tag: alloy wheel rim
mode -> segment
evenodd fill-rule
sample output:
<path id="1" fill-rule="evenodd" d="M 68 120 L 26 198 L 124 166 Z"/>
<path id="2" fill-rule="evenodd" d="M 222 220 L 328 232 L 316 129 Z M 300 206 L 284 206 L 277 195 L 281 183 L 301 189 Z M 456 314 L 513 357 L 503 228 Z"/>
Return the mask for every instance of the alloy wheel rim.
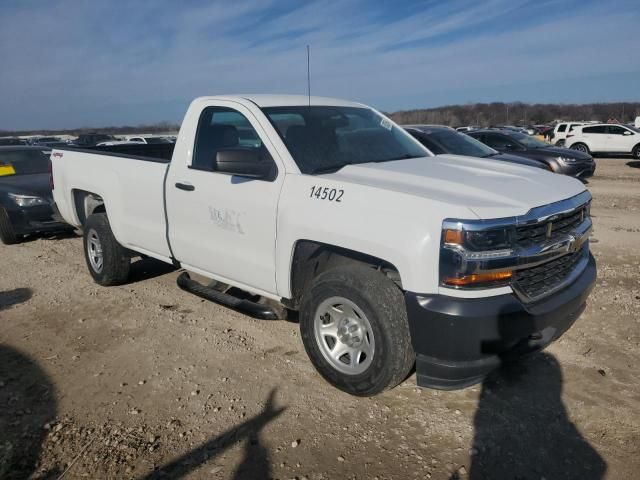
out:
<path id="1" fill-rule="evenodd" d="M 363 373 L 372 363 L 375 351 L 375 342 L 370 322 L 360 308 L 353 302 L 343 297 L 336 296 L 324 300 L 317 308 L 314 317 L 314 332 L 316 342 L 325 360 L 335 369 L 342 373 L 349 375 L 357 375 Z"/>
<path id="2" fill-rule="evenodd" d="M 104 260 L 103 256 L 103 252 L 100 240 L 96 231 L 92 229 L 87 233 L 87 252 L 90 264 L 93 270 L 97 273 L 101 273 L 103 268 Z"/>

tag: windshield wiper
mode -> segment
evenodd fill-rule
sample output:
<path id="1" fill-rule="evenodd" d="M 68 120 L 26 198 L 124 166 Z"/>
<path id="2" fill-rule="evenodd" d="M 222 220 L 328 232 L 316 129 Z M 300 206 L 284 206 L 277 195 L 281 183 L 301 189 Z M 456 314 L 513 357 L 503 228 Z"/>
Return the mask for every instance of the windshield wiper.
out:
<path id="1" fill-rule="evenodd" d="M 391 158 L 378 160 L 374 160 L 366 162 L 362 162 L 342 164 L 331 165 L 327 166 L 323 166 L 313 170 L 310 174 L 334 173 L 338 171 L 344 167 L 350 165 L 360 165 L 368 163 L 380 163 L 400 160 L 417 158 L 421 158 L 420 156 L 416 156 L 408 154 L 406 154 L 396 158 Z"/>
<path id="2" fill-rule="evenodd" d="M 370 162 L 366 162 L 369 163 L 382 163 L 392 161 L 404 160 L 407 159 L 422 158 L 421 156 L 417 156 L 408 154 L 405 154 L 399 157 L 378 160 L 374 160 Z"/>
<path id="3" fill-rule="evenodd" d="M 330 173 L 334 173 L 338 171 L 349 164 L 337 164 L 335 165 L 325 166 L 314 169 L 311 173 L 313 175 L 317 174 Z"/>

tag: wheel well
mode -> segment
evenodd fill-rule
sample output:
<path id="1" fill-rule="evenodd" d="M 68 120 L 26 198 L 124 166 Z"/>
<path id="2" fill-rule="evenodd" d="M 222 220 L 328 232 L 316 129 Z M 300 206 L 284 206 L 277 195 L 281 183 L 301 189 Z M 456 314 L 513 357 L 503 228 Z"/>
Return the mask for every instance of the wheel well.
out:
<path id="1" fill-rule="evenodd" d="M 292 297 L 287 303 L 288 308 L 297 309 L 303 293 L 316 276 L 329 269 L 347 263 L 358 263 L 366 265 L 383 273 L 402 289 L 401 277 L 397 268 L 391 263 L 380 258 L 352 250 L 328 244 L 306 240 L 301 240 L 296 243 L 291 266 L 291 285 Z"/>
<path id="2" fill-rule="evenodd" d="M 99 195 L 89 192 L 81 190 L 73 190 L 74 205 L 76 210 L 77 217 L 83 227 L 88 216 L 95 213 L 106 213 L 106 208 L 103 200 Z"/>

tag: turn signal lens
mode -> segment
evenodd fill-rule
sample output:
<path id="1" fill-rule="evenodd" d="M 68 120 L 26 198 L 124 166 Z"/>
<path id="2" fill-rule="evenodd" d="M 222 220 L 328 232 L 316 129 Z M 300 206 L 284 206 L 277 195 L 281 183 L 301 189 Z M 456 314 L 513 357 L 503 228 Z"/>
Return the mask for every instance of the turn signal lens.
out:
<path id="1" fill-rule="evenodd" d="M 447 285 L 458 286 L 468 286 L 483 283 L 490 283 L 506 281 L 511 279 L 512 275 L 512 271 L 499 271 L 501 272 L 496 272 L 476 274 L 469 275 L 461 277 L 444 277 L 443 283 Z"/>
<path id="2" fill-rule="evenodd" d="M 451 230 L 447 229 L 449 230 L 445 230 L 444 241 L 447 244 L 463 245 L 464 241 L 463 231 L 459 230 Z"/>

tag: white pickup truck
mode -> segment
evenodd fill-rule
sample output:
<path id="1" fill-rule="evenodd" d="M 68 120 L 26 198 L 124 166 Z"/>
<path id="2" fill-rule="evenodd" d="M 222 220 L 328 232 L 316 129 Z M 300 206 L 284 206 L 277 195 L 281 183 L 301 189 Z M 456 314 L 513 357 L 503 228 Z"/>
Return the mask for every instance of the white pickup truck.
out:
<path id="1" fill-rule="evenodd" d="M 182 289 L 261 318 L 277 318 L 274 302 L 299 313 L 301 337 L 309 357 L 320 374 L 333 385 L 354 395 L 372 395 L 403 382 L 415 364 L 418 385 L 446 389 L 460 388 L 479 382 L 505 358 L 542 349 L 569 328 L 581 313 L 597 276 L 589 245 L 591 196 L 580 181 L 537 169 L 477 158 L 432 154 L 383 114 L 361 104 L 319 97 L 252 95 L 202 97 L 191 102 L 175 144 L 54 149 L 51 158 L 55 200 L 64 220 L 84 230 L 84 251 L 91 276 L 102 286 L 126 283 L 132 257 L 144 254 L 216 281 L 208 287 L 182 273 L 177 280 Z"/>

